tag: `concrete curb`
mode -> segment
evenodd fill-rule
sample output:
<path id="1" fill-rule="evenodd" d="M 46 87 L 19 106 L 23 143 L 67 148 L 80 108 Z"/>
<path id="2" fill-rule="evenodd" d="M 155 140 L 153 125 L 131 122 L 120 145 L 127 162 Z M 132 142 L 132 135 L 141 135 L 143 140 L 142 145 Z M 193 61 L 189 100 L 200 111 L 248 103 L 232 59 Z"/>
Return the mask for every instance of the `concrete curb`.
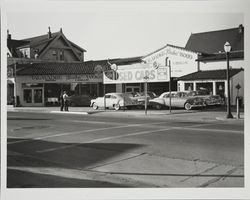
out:
<path id="1" fill-rule="evenodd" d="M 106 117 L 115 117 L 119 114 L 119 117 L 132 117 L 145 118 L 143 119 L 149 118 L 147 119 L 154 118 L 154 119 L 161 118 L 167 118 L 170 120 L 175 120 L 196 121 L 203 121 L 201 122 L 208 121 L 213 121 L 234 122 L 240 122 L 240 123 L 244 122 L 244 115 L 241 115 L 241 116 L 240 120 L 235 117 L 232 119 L 228 119 L 224 116 L 195 116 L 193 119 L 186 115 L 188 115 L 196 112 L 178 113 L 171 113 L 173 114 L 165 113 L 148 113 L 146 116 L 144 112 L 137 113 L 139 112 L 102 112 L 80 111 L 64 111 L 56 110 L 36 109 L 27 109 L 23 108 L 19 109 L 13 108 L 9 108 L 8 107 L 7 112 L 18 112 L 41 113 L 62 114 L 83 115 L 94 115 Z"/>
<path id="2" fill-rule="evenodd" d="M 81 111 L 77 112 L 63 111 L 49 111 L 48 113 L 62 114 L 74 114 L 83 115 L 87 115 L 90 113 L 86 112 L 79 112 Z"/>
<path id="3" fill-rule="evenodd" d="M 229 119 L 225 117 L 216 117 L 216 120 L 225 121 L 231 121 L 240 120 L 244 120 L 244 117 L 240 116 L 242 117 L 238 118 L 234 117 Z"/>
<path id="4" fill-rule="evenodd" d="M 77 111 L 73 112 L 60 111 L 56 111 L 40 110 L 33 110 L 25 109 L 23 110 L 19 109 L 21 110 L 17 109 L 8 109 L 7 112 L 24 112 L 39 113 L 46 113 L 61 114 L 74 114 L 83 115 L 87 115 L 90 113 L 86 112 L 80 112 L 82 111 L 75 112 Z"/>

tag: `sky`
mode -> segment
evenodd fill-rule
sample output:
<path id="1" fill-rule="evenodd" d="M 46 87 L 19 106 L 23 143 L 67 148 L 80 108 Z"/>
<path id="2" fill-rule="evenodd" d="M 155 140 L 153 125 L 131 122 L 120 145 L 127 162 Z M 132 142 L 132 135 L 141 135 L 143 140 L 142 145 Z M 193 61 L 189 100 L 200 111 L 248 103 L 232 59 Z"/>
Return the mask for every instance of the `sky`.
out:
<path id="1" fill-rule="evenodd" d="M 67 38 L 87 51 L 85 54 L 85 60 L 92 60 L 133 57 L 138 56 L 144 56 L 168 44 L 184 47 L 191 33 L 211 31 L 237 27 L 240 23 L 244 25 L 244 16 L 240 9 L 232 12 L 230 6 L 228 10 L 222 3 L 213 3 L 208 6 L 200 5 L 201 1 L 196 1 L 195 6 L 186 1 L 177 4 L 167 1 L 159 1 L 155 2 L 145 1 L 131 1 L 118 3 L 114 1 L 95 1 L 91 3 L 87 1 L 73 1 L 69 4 L 68 0 L 40 1 L 37 3 L 26 1 L 19 1 L 11 0 L 6 5 L 6 14 L 7 22 L 6 26 L 11 34 L 13 39 L 21 39 L 47 34 L 49 25 L 52 32 L 57 32 L 62 28 L 64 33 Z"/>

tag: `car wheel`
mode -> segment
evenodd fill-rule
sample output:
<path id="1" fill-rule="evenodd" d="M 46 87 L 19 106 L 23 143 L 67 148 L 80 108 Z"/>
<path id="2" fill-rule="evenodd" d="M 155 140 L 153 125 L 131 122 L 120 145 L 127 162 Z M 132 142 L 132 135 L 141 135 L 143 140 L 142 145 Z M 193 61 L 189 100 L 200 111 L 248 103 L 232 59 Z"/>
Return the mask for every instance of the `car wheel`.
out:
<path id="1" fill-rule="evenodd" d="M 116 111 L 120 109 L 120 107 L 119 103 L 117 104 L 116 105 L 115 103 L 114 108 Z"/>
<path id="2" fill-rule="evenodd" d="M 158 110 L 162 109 L 162 105 L 158 104 L 154 106 L 156 107 L 155 108 Z"/>
<path id="3" fill-rule="evenodd" d="M 93 109 L 97 110 L 98 109 L 98 105 L 97 107 L 96 103 L 93 103 L 92 108 L 93 106 Z"/>
<path id="4" fill-rule="evenodd" d="M 185 102 L 184 108 L 187 110 L 191 110 L 191 104 L 187 102 L 186 104 Z"/>

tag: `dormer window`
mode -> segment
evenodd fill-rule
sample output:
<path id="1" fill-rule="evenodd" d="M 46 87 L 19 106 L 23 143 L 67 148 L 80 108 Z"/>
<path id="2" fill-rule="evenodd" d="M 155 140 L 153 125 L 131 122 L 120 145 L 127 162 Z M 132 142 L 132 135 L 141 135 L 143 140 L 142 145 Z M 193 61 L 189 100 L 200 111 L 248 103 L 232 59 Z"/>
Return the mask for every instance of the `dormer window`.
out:
<path id="1" fill-rule="evenodd" d="M 24 49 L 20 49 L 21 55 L 21 57 L 28 58 L 30 58 L 30 48 L 22 48 Z"/>

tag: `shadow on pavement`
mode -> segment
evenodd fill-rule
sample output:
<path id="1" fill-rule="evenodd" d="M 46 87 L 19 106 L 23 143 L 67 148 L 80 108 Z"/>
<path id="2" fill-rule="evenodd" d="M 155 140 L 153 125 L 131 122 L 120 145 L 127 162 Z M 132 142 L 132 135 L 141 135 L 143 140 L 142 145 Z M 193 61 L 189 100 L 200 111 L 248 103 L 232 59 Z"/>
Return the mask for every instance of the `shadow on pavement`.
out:
<path id="1" fill-rule="evenodd" d="M 8 166 L 7 175 L 7 186 L 10 187 L 129 187 L 129 186 L 112 183 L 106 182 L 102 182 L 94 180 L 76 179 L 67 177 L 70 170 L 76 170 L 80 173 L 84 173 L 84 171 L 94 167 L 112 163 L 135 156 L 134 154 L 129 154 L 128 151 L 143 146 L 139 144 L 117 143 L 60 143 L 56 142 L 27 139 L 8 139 L 7 168 Z M 57 169 L 62 169 L 65 173 L 66 176 L 58 176 Z M 50 170 L 50 174 L 43 173 L 43 170 Z M 32 169 L 32 171 L 26 170 L 27 169 Z M 49 149 L 52 151 L 45 151 Z"/>
<path id="2" fill-rule="evenodd" d="M 129 186 L 100 181 L 94 180 L 81 180 L 73 178 L 65 178 L 58 176 L 43 174 L 38 174 L 27 172 L 16 170 L 8 169 L 7 176 L 7 187 L 10 188 L 85 188 L 98 187 L 96 188 L 103 187 L 115 187 L 113 188 L 122 187 L 127 187 Z"/>

